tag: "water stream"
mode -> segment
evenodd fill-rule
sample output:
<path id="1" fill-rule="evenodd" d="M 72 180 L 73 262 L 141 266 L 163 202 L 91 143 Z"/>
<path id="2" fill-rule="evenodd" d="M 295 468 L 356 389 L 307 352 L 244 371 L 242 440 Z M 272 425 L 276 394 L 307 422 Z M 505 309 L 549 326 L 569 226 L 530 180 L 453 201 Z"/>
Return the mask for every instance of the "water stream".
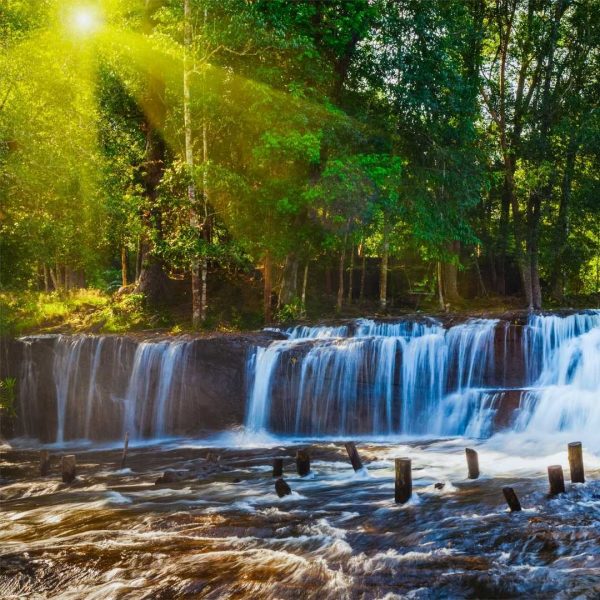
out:
<path id="1" fill-rule="evenodd" d="M 600 596 L 600 361 L 600 311 L 571 315 L 535 315 L 521 323 L 500 319 L 478 319 L 445 323 L 425 318 L 383 322 L 360 320 L 337 326 L 298 327 L 274 334 L 269 344 L 226 342 L 219 354 L 208 354 L 205 346 L 189 338 L 133 340 L 119 337 L 69 336 L 24 339 L 19 342 L 19 437 L 3 447 L 0 459 L 0 597 L 5 598 L 354 598 L 596 598 Z M 406 505 L 394 504 L 394 457 L 409 456 L 413 462 L 414 495 Z M 569 483 L 566 443 L 583 441 L 586 484 Z M 555 497 L 547 496 L 546 466 L 563 464 L 568 493 Z M 270 467 L 275 456 L 283 457 L 292 496 L 277 498 Z M 165 469 L 197 469 L 212 465 L 207 474 L 183 482 L 154 485 Z M 78 478 L 71 487 L 60 483 L 59 458 L 66 451 L 77 454 Z M 39 438 L 43 432 L 52 455 L 51 474 L 41 479 L 38 469 Z M 310 451 L 313 473 L 304 479 L 295 474 L 294 455 L 299 446 Z M 366 469 L 354 473 L 341 440 L 356 439 Z M 464 447 L 478 450 L 482 476 L 477 480 L 467 480 Z M 515 487 L 524 511 L 509 514 L 500 489 L 506 484 Z M 126 469 L 120 469 L 120 441 L 127 430 L 132 440 Z M 210 422 L 213 432 L 194 433 Z"/>

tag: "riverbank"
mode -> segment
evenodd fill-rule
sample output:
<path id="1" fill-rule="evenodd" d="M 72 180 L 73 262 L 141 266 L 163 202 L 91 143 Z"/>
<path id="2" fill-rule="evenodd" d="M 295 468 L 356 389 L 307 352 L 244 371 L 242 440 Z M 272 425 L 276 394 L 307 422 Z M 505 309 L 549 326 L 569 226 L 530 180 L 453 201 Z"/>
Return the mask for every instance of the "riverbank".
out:
<path id="1" fill-rule="evenodd" d="M 158 308 L 148 308 L 142 295 L 129 292 L 109 294 L 95 289 L 80 289 L 66 293 L 22 292 L 16 293 L 0 292 L 0 335 L 11 336 L 51 333 L 65 333 L 121 334 L 140 332 L 173 335 L 188 333 L 199 335 L 214 333 L 245 332 L 259 329 L 262 325 L 260 310 L 251 306 L 246 313 L 235 311 L 231 315 L 224 307 L 228 299 L 217 297 L 213 302 L 219 307 L 210 317 L 203 328 L 194 330 L 191 325 L 190 316 L 191 310 L 185 301 L 177 302 Z M 310 307 L 302 322 L 310 323 L 342 321 L 367 316 L 381 319 L 407 316 L 413 314 L 424 314 L 444 318 L 454 314 L 457 318 L 474 317 L 494 317 L 507 318 L 511 314 L 517 315 L 526 313 L 521 299 L 517 297 L 484 297 L 451 307 L 449 313 L 443 311 L 432 301 L 424 302 L 418 309 L 410 305 L 399 305 L 382 312 L 375 303 L 345 305 L 342 311 L 336 312 L 333 304 Z M 548 309 L 556 312 L 577 310 L 598 306 L 598 298 L 577 297 L 562 305 L 549 305 Z M 297 319 L 290 319 L 287 324 L 298 323 Z"/>

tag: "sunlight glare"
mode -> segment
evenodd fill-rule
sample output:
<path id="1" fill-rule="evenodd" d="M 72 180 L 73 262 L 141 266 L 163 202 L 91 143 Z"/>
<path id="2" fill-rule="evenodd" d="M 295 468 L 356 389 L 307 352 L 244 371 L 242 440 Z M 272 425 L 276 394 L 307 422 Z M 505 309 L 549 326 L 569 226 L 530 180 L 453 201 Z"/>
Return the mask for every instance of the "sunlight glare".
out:
<path id="1" fill-rule="evenodd" d="M 103 21 L 102 17 L 98 10 L 94 7 L 80 7 L 73 9 L 70 21 L 71 28 L 80 35 L 89 35 L 99 30 L 102 25 Z"/>

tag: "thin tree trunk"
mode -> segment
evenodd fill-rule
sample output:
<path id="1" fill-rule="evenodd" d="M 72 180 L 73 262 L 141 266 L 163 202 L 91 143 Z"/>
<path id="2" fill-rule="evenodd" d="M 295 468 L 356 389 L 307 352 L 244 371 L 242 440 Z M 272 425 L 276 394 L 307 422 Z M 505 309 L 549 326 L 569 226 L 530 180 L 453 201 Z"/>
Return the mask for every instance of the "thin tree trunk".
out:
<path id="1" fill-rule="evenodd" d="M 381 262 L 380 267 L 380 285 L 379 302 L 381 310 L 385 310 L 387 306 L 387 293 L 388 271 L 389 249 L 389 244 L 387 226 L 384 224 Z"/>
<path id="2" fill-rule="evenodd" d="M 443 284 L 446 302 L 457 304 L 461 299 L 458 289 L 458 269 L 455 263 L 451 262 L 443 263 Z M 453 242 L 450 244 L 449 251 L 453 254 L 458 255 L 460 248 L 460 242 Z"/>
<path id="3" fill-rule="evenodd" d="M 302 291 L 301 295 L 301 299 L 302 307 L 305 308 L 306 306 L 306 295 L 308 276 L 309 264 L 308 260 L 305 265 L 303 277 Z"/>
<path id="4" fill-rule="evenodd" d="M 331 266 L 328 264 L 325 268 L 325 293 L 329 298 L 332 294 L 332 279 Z"/>
<path id="5" fill-rule="evenodd" d="M 207 169 L 208 155 L 208 128 L 206 112 L 206 99 L 205 97 L 202 119 L 203 167 L 203 189 L 204 213 L 203 234 L 207 247 L 212 241 L 212 225 L 209 206 L 208 175 Z M 202 284 L 200 314 L 200 318 L 203 323 L 206 319 L 208 307 L 207 296 L 208 260 L 206 256 L 202 260 L 201 272 Z M 205 5 L 204 12 L 204 28 L 206 31 L 207 25 L 207 9 Z M 204 70 L 203 77 L 203 84 L 205 90 L 206 88 L 206 74 Z"/>
<path id="6" fill-rule="evenodd" d="M 142 267 L 142 257 L 143 255 L 142 250 L 142 246 L 141 237 L 138 237 L 136 253 L 136 258 L 135 281 L 136 285 L 139 280 Z"/>
<path id="7" fill-rule="evenodd" d="M 348 281 L 348 291 L 347 298 L 348 304 L 352 304 L 353 298 L 353 290 L 354 268 L 354 262 L 355 248 L 352 244 L 350 254 L 349 272 Z"/>
<path id="8" fill-rule="evenodd" d="M 361 277 L 360 281 L 359 302 L 362 304 L 364 301 L 365 286 L 366 276 L 366 255 L 364 251 L 364 247 L 362 247 L 361 256 Z"/>
<path id="9" fill-rule="evenodd" d="M 566 163 L 562 180 L 560 204 L 555 237 L 555 253 L 551 278 L 551 284 L 552 294 L 554 298 L 560 301 L 564 300 L 564 287 L 562 263 L 564 254 L 567 248 L 567 244 L 569 235 L 569 219 L 572 181 L 574 172 L 578 145 L 573 135 L 570 141 L 567 152 Z"/>
<path id="10" fill-rule="evenodd" d="M 49 271 L 47 266 L 45 262 L 43 265 L 43 269 L 44 289 L 47 294 L 49 291 Z"/>
<path id="11" fill-rule="evenodd" d="M 267 325 L 271 323 L 272 319 L 271 303 L 272 301 L 272 269 L 270 252 L 266 250 L 263 261 L 263 311 L 264 321 Z"/>
<path id="12" fill-rule="evenodd" d="M 438 296 L 439 306 L 441 310 L 445 310 L 446 308 L 445 304 L 443 291 L 442 274 L 442 266 L 441 261 L 437 261 L 437 280 Z"/>
<path id="13" fill-rule="evenodd" d="M 128 285 L 128 280 L 127 257 L 127 252 L 125 246 L 121 246 L 121 260 L 122 282 L 122 286 L 124 287 Z"/>
<path id="14" fill-rule="evenodd" d="M 344 272 L 345 250 L 345 243 L 344 245 L 344 250 L 340 253 L 339 264 L 339 277 L 337 298 L 336 307 L 336 311 L 340 312 L 343 304 L 344 286 Z"/>
<path id="15" fill-rule="evenodd" d="M 50 268 L 49 271 L 53 286 L 54 290 L 58 291 L 60 287 L 60 284 L 58 272 L 58 267 L 57 265 L 55 269 Z"/>
<path id="16" fill-rule="evenodd" d="M 197 213 L 196 196 L 196 190 L 193 172 L 194 166 L 193 139 L 191 113 L 191 102 L 190 79 L 193 66 L 190 66 L 190 55 L 192 51 L 193 41 L 190 0 L 184 0 L 184 49 L 183 72 L 183 105 L 185 148 L 185 158 L 187 170 L 188 182 L 187 194 L 188 192 L 189 218 L 190 227 L 196 231 L 199 238 L 202 234 L 201 227 Z M 202 309 L 201 260 L 199 255 L 194 255 L 191 260 L 192 314 L 192 326 L 197 329 L 203 320 Z"/>

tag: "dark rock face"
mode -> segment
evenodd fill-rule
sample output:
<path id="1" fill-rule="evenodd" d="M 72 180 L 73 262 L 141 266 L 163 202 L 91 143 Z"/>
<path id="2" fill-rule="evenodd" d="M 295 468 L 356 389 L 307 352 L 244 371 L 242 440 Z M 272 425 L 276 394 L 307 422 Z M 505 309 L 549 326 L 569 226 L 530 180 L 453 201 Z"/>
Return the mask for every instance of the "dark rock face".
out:
<path id="1" fill-rule="evenodd" d="M 2 419 L 2 434 L 8 437 L 31 437 L 46 443 L 79 439 L 104 440 L 121 440 L 125 431 L 138 438 L 185 435 L 219 430 L 244 423 L 246 366 L 249 350 L 255 346 L 268 344 L 276 334 L 260 333 L 253 335 L 221 335 L 203 338 L 188 337 L 139 339 L 133 336 L 37 336 L 18 339 L 3 339 L 0 348 L 0 376 L 17 378 L 17 419 Z"/>

